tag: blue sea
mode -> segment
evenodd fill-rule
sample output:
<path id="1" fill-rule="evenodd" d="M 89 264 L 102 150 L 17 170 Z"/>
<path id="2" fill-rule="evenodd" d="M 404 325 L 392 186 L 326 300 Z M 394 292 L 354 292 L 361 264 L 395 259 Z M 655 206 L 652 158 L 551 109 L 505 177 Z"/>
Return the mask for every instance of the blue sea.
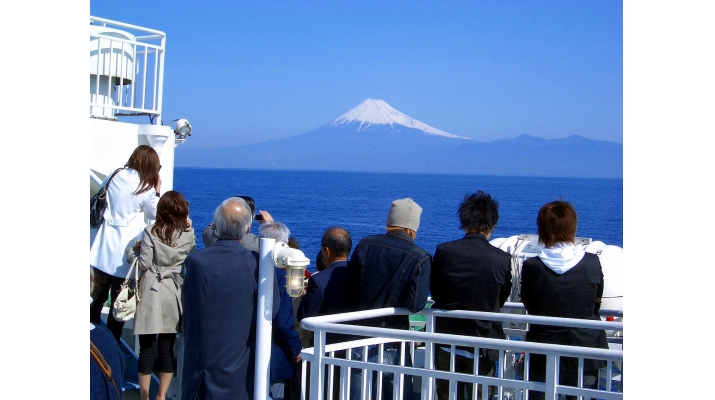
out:
<path id="1" fill-rule="evenodd" d="M 410 197 L 423 208 L 420 225 L 415 242 L 433 255 L 439 243 L 461 238 L 464 233 L 459 228 L 457 209 L 465 195 L 481 190 L 490 194 L 499 202 L 499 220 L 492 238 L 537 232 L 536 217 L 541 206 L 547 202 L 562 199 L 571 203 L 578 213 L 578 237 L 587 237 L 612 245 L 623 246 L 623 180 L 617 179 L 548 178 L 530 177 L 458 175 L 302 171 L 250 170 L 175 168 L 174 188 L 183 194 L 190 203 L 190 212 L 197 235 L 197 248 L 204 248 L 200 233 L 212 220 L 213 211 L 220 202 L 230 196 L 245 195 L 255 198 L 257 209 L 268 211 L 274 219 L 285 224 L 300 244 L 300 248 L 313 262 L 320 249 L 320 241 L 323 231 L 330 226 L 340 226 L 348 229 L 353 239 L 353 248 L 363 236 L 384 233 L 387 212 L 392 200 Z M 255 222 L 251 232 L 258 233 L 258 226 Z"/>

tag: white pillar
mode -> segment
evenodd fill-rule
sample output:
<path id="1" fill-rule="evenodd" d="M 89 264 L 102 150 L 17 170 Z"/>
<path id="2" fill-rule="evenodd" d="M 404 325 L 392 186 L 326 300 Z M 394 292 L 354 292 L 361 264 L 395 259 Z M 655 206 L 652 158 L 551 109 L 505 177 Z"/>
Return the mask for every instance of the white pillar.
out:
<path id="1" fill-rule="evenodd" d="M 267 399 L 269 388 L 271 342 L 273 311 L 273 283 L 275 279 L 274 272 L 274 261 L 272 257 L 272 251 L 275 246 L 275 239 L 265 238 L 261 238 L 259 246 L 259 274 L 257 308 L 256 335 L 256 353 L 254 387 L 254 399 Z"/>

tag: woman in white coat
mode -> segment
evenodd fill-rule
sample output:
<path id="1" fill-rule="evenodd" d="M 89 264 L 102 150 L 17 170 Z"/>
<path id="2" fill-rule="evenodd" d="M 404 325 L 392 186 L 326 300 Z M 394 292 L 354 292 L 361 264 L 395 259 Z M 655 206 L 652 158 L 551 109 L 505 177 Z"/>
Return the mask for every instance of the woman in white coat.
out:
<path id="1" fill-rule="evenodd" d="M 156 400 L 164 400 L 172 378 L 175 340 L 181 329 L 181 303 L 182 271 L 184 259 L 195 250 L 195 235 L 188 214 L 188 204 L 182 195 L 175 191 L 168 191 L 159 200 L 155 224 L 145 228 L 138 255 L 138 267 L 142 273 L 139 285 L 139 301 L 134 320 L 134 334 L 139 336 L 140 351 L 138 361 L 138 373 L 141 400 L 148 400 L 151 376 L 157 358 L 160 383 Z M 129 251 L 127 261 L 133 262 L 138 253 Z"/>
<path id="2" fill-rule="evenodd" d="M 145 145 L 140 145 L 134 150 L 124 168 L 118 171 L 108 184 L 107 195 L 107 208 L 104 213 L 104 223 L 92 235 L 90 255 L 90 265 L 94 267 L 95 285 L 92 294 L 93 301 L 90 307 L 90 321 L 99 325 L 101 310 L 111 293 L 111 303 L 113 304 L 130 267 L 125 258 L 125 252 L 141 239 L 146 224 L 144 218 L 155 219 L 161 184 L 159 173 L 161 167 L 159 157 L 155 150 Z M 119 342 L 124 322 L 115 320 L 111 309 L 107 319 L 107 326 Z M 102 185 L 107 183 L 108 177 Z"/>

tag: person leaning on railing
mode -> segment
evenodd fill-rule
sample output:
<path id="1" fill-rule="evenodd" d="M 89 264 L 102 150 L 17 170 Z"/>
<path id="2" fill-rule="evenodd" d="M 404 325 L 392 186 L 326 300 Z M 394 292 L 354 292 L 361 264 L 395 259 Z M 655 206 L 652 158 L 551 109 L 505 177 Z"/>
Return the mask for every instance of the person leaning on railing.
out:
<path id="1" fill-rule="evenodd" d="M 393 201 L 387 216 L 385 234 L 364 237 L 357 245 L 348 263 L 346 281 L 351 283 L 348 289 L 348 302 L 354 311 L 391 307 L 404 307 L 416 314 L 426 306 L 429 290 L 432 256 L 414 242 L 419 227 L 422 208 L 409 197 Z M 369 362 L 376 362 L 381 359 L 384 364 L 398 365 L 402 357 L 400 343 L 388 343 L 382 347 L 375 345 L 368 346 L 366 355 Z M 360 321 L 359 324 L 392 329 L 410 329 L 408 316 L 398 315 Z M 351 398 L 357 399 L 366 388 L 361 387 L 362 371 L 353 367 L 351 381 Z M 385 371 L 382 381 L 382 399 L 393 398 L 394 383 L 394 374 Z M 406 375 L 403 388 L 406 396 L 412 393 L 412 379 Z M 352 359 L 363 359 L 364 348 L 352 349 Z M 377 396 L 377 373 L 372 381 L 372 395 Z M 411 359 L 408 355 L 405 359 L 405 366 L 411 366 Z"/>
<path id="2" fill-rule="evenodd" d="M 511 258 L 509 254 L 491 245 L 489 239 L 499 220 L 498 202 L 486 193 L 479 191 L 470 195 L 466 195 L 458 210 L 460 226 L 466 233 L 463 238 L 438 245 L 433 259 L 431 276 L 430 289 L 435 309 L 480 311 L 498 313 L 510 294 L 512 285 Z M 435 332 L 498 339 L 505 339 L 502 322 L 451 318 L 437 318 Z M 495 364 L 499 355 L 498 349 L 480 349 L 480 353 L 474 354 L 474 348 L 459 346 L 455 349 L 454 360 L 454 372 L 474 374 L 474 362 L 478 360 L 478 375 L 494 376 Z M 436 346 L 435 361 L 436 370 L 450 371 L 450 346 Z M 449 398 L 449 381 L 440 379 L 436 381 L 438 399 L 445 400 Z M 471 400 L 473 385 L 458 381 L 457 387 L 458 399 L 462 399 L 464 395 Z M 479 385 L 477 397 L 481 398 L 483 385 Z M 493 386 L 489 388 L 489 399 L 495 390 Z"/>
<path id="3" fill-rule="evenodd" d="M 573 207 L 565 201 L 556 201 L 543 205 L 538 214 L 537 221 L 539 240 L 545 247 L 537 256 L 523 262 L 521 277 L 521 299 L 528 313 L 532 315 L 555 317 L 600 320 L 599 311 L 604 285 L 604 280 L 601 265 L 597 255 L 585 252 L 583 248 L 574 245 L 577 226 L 577 216 Z M 526 341 L 608 349 L 605 331 L 596 329 L 557 327 L 531 324 L 526 335 Z M 578 358 L 562 357 L 560 363 L 560 384 L 573 386 L 577 386 L 578 370 Z M 606 361 L 585 359 L 583 368 L 584 388 L 597 388 L 598 369 L 606 366 Z M 546 373 L 546 355 L 531 353 L 529 380 L 544 382 Z M 529 400 L 544 399 L 544 393 L 531 391 Z M 576 396 L 567 396 L 569 400 Z"/>

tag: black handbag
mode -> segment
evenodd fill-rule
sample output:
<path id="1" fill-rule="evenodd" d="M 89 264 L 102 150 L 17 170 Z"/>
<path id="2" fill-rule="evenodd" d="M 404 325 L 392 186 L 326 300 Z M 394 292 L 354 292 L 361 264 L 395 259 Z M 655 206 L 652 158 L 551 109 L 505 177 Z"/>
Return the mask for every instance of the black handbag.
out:
<path id="1" fill-rule="evenodd" d="M 107 207 L 107 189 L 112 179 L 122 168 L 117 168 L 111 176 L 104 186 L 100 188 L 98 192 L 90 198 L 90 228 L 99 228 L 105 220 L 103 214 Z"/>

